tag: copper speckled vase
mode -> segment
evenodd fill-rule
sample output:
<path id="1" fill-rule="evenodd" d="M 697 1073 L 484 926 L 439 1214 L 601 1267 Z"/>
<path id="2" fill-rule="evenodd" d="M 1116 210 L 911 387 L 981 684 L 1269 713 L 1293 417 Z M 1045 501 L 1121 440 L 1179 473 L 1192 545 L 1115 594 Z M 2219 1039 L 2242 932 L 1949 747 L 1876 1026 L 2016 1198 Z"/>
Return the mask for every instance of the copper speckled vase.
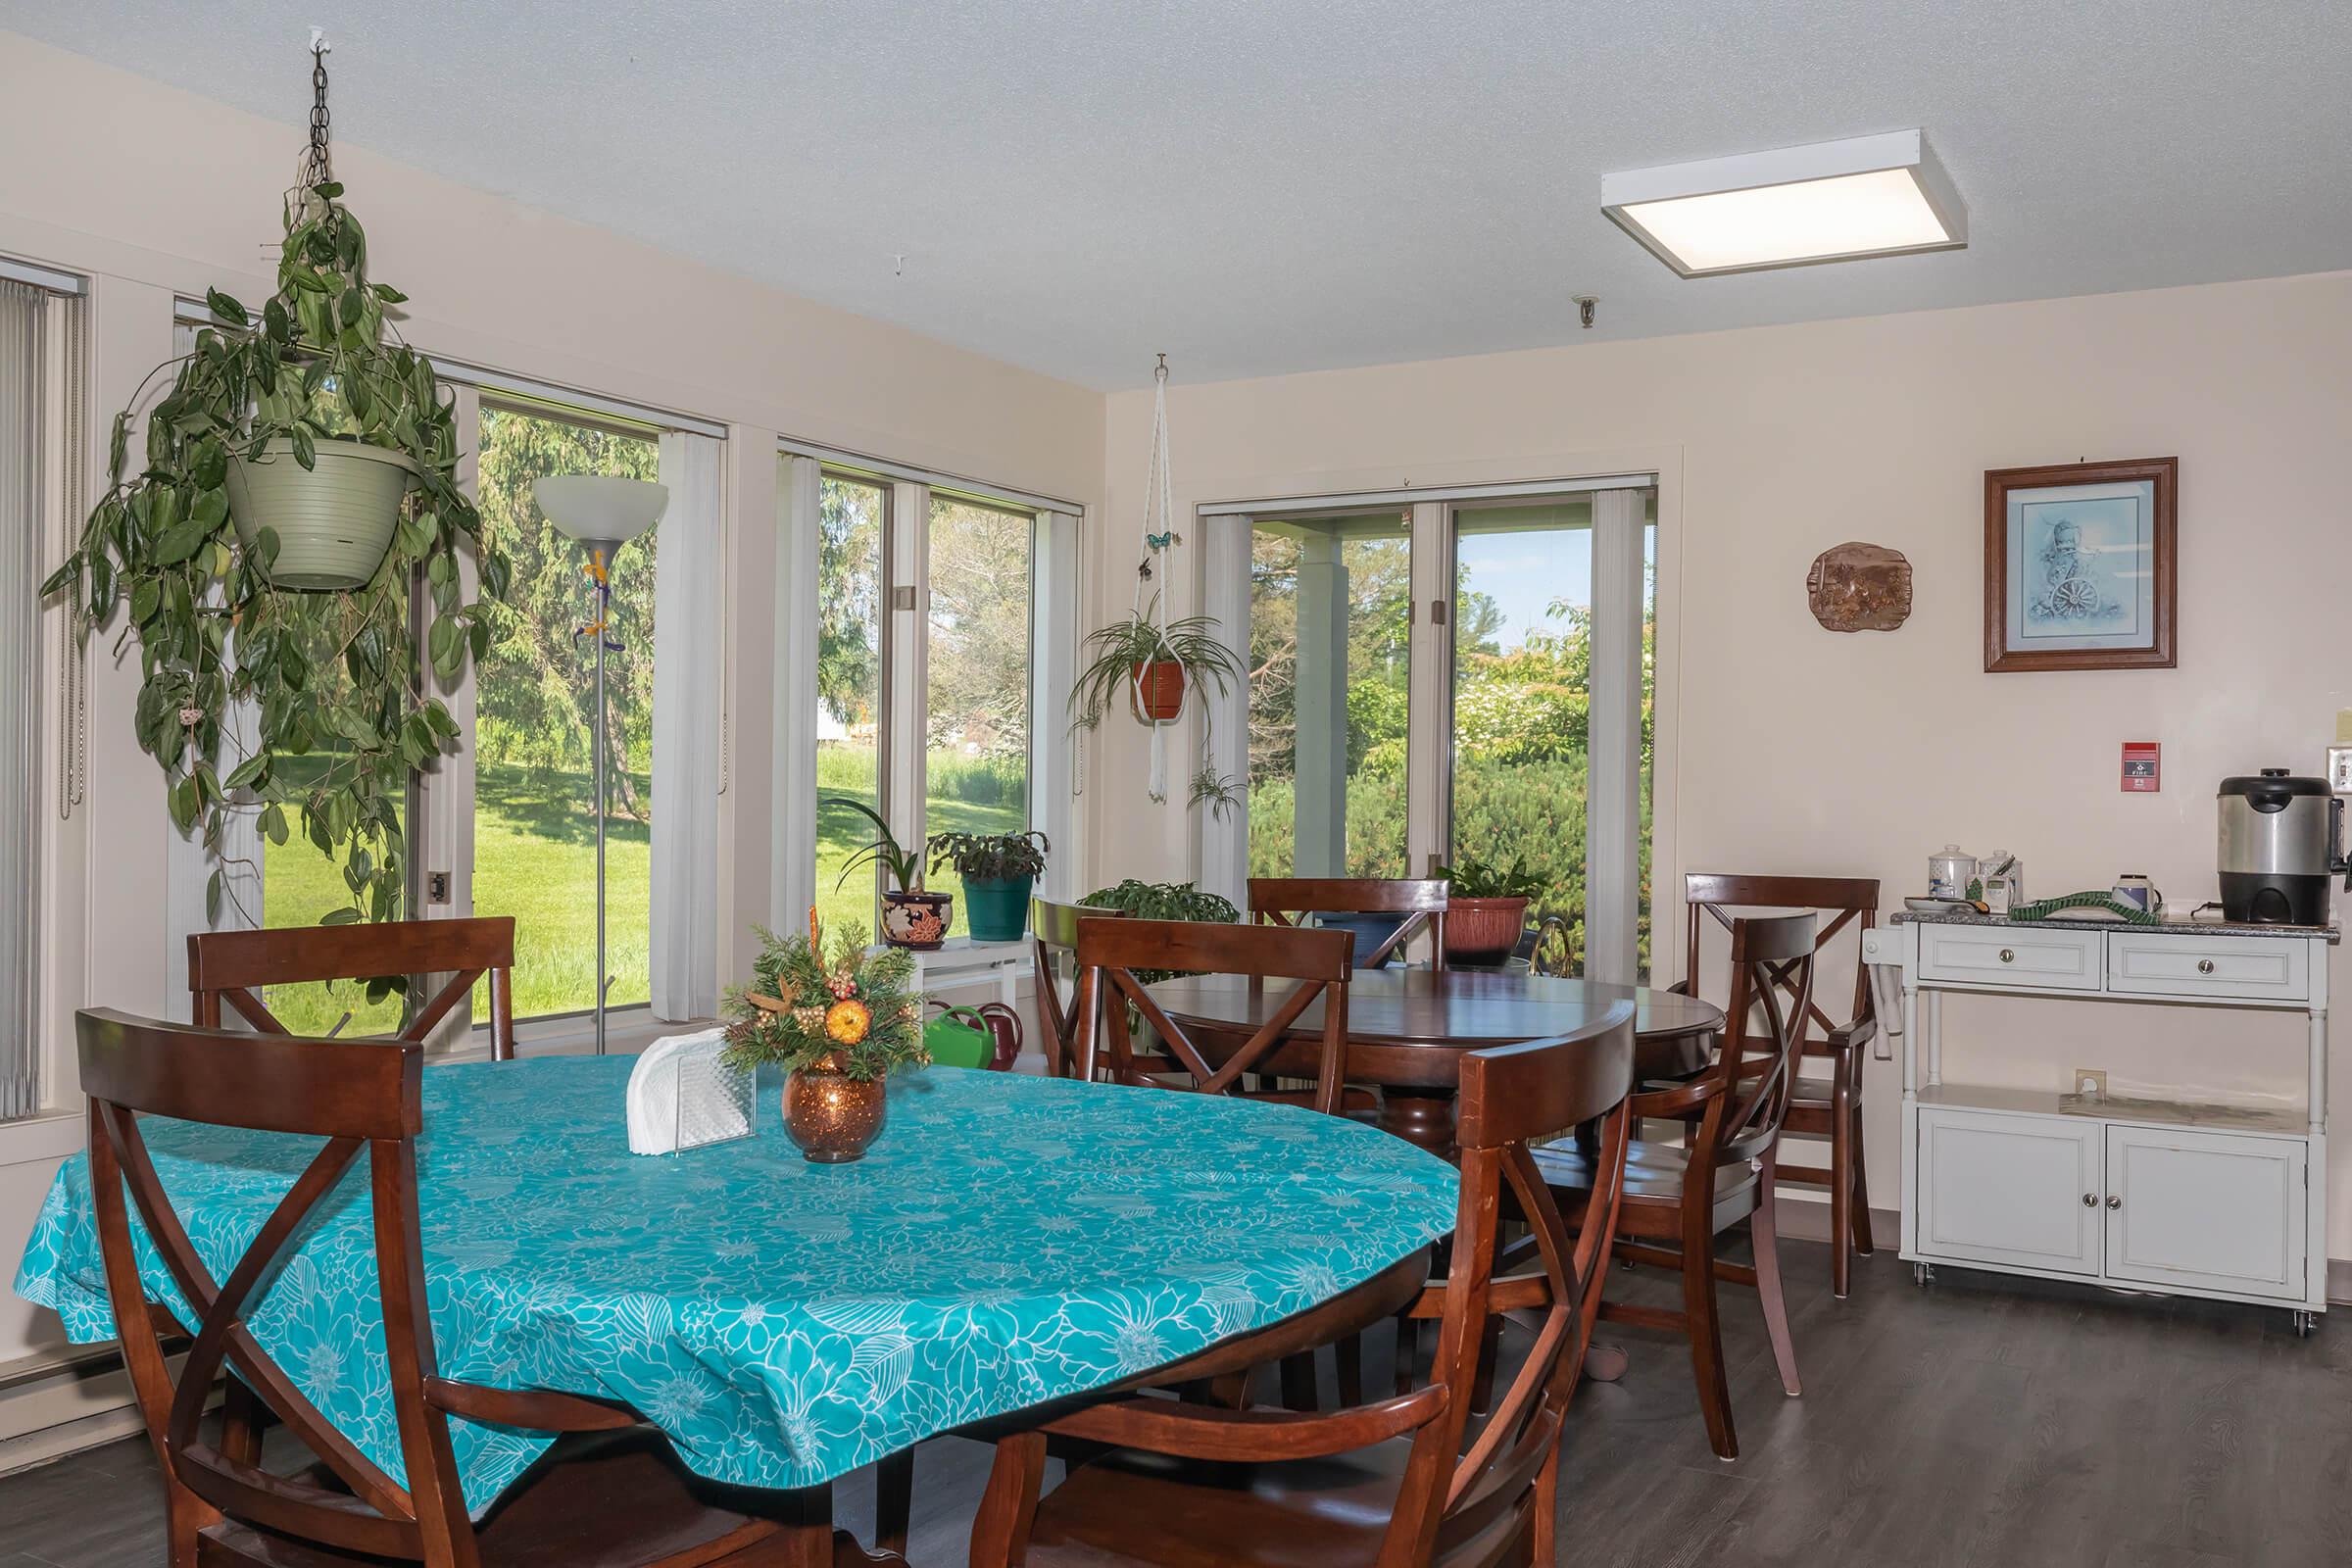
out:
<path id="1" fill-rule="evenodd" d="M 861 1082 L 829 1068 L 802 1068 L 789 1074 L 783 1094 L 784 1122 L 788 1135 L 810 1162 L 841 1163 L 859 1159 L 884 1127 L 887 1080 L 880 1077 Z"/>

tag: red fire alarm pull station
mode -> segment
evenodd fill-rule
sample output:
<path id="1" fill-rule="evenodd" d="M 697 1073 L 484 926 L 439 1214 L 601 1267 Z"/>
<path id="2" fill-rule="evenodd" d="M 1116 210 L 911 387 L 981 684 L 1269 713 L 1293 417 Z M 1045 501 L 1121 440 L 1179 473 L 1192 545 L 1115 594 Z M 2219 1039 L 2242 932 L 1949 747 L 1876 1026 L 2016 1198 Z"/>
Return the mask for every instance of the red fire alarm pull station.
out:
<path id="1" fill-rule="evenodd" d="M 2126 742 L 2122 748 L 2121 787 L 2124 792 L 2151 793 L 2160 791 L 2160 744 L 2153 742 Z"/>

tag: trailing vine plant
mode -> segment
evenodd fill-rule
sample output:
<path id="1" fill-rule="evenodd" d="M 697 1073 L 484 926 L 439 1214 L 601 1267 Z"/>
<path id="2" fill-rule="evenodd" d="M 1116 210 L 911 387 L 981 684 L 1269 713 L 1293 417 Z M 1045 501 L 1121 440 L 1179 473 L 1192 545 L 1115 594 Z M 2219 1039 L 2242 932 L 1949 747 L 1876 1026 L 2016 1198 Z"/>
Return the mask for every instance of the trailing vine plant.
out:
<path id="1" fill-rule="evenodd" d="M 367 239 L 326 164 L 323 62 L 313 73 L 319 96 L 303 181 L 286 197 L 276 292 L 253 318 L 237 299 L 214 289 L 192 353 L 158 368 L 112 425 L 109 486 L 73 554 L 44 585 L 43 595 L 68 593 L 92 628 L 124 612 L 117 646 L 136 641 L 143 679 L 133 714 L 138 741 L 166 772 L 172 820 L 220 856 L 232 811 L 253 811 L 271 844 L 283 846 L 298 829 L 327 857 L 341 856 L 349 902 L 322 916 L 327 925 L 400 916 L 407 846 L 400 818 L 408 781 L 460 737 L 445 705 L 426 690 L 411 625 L 412 591 L 426 594 L 424 660 L 446 681 L 487 652 L 492 632 L 480 603 L 461 601 L 459 551 L 475 551 L 483 593 L 503 599 L 511 569 L 455 481 L 458 433 L 430 363 L 390 330 L 384 313 L 407 296 L 368 277 Z M 265 526 L 248 549 L 231 524 L 226 480 L 232 462 L 255 460 L 281 437 L 303 469 L 315 467 L 318 440 L 345 438 L 403 453 L 417 466 L 389 549 L 368 581 L 345 591 L 298 591 L 271 581 L 278 539 Z M 135 410 L 156 378 L 176 367 L 171 389 L 150 411 L 137 469 L 129 450 Z M 207 887 L 208 918 L 233 894 L 217 869 Z M 370 984 L 371 1001 L 402 986 L 389 978 Z M 251 705 L 251 726 L 230 722 L 240 705 Z"/>

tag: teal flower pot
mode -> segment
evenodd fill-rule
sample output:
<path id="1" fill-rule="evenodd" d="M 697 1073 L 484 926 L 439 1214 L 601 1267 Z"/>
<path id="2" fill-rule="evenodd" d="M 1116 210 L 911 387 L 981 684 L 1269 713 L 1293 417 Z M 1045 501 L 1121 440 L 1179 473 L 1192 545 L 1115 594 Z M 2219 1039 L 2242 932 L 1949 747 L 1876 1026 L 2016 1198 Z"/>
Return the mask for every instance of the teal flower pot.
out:
<path id="1" fill-rule="evenodd" d="M 966 913 L 970 938 L 975 943 L 1016 942 L 1023 937 L 1034 878 L 985 879 L 966 876 L 963 881 Z"/>

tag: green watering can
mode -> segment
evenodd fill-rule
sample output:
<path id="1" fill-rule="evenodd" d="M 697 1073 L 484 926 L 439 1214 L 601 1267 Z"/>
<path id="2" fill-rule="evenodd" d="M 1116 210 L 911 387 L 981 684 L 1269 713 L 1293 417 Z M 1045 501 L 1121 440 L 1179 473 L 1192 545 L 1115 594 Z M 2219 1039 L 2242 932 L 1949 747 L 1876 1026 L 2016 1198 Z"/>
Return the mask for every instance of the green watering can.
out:
<path id="1" fill-rule="evenodd" d="M 924 1043 L 935 1063 L 976 1070 L 991 1067 L 997 1052 L 996 1038 L 979 1012 L 971 1007 L 952 1005 L 924 1025 Z"/>

